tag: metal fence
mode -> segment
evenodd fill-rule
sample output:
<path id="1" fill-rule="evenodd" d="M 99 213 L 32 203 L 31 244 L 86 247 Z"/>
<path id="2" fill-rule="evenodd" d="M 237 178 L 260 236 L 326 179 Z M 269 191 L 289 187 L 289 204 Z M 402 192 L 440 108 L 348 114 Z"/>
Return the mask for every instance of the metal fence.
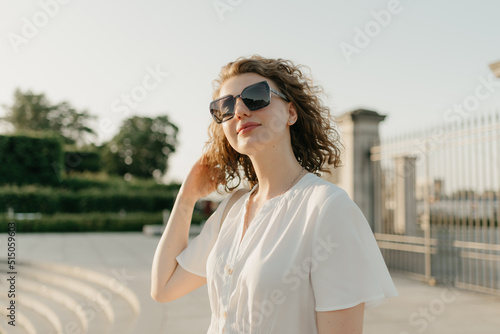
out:
<path id="1" fill-rule="evenodd" d="M 452 283 L 459 287 L 500 295 L 500 113 L 497 109 L 472 115 L 465 115 L 461 119 L 419 132 L 382 141 L 382 145 L 371 148 L 371 158 L 375 182 L 374 192 L 375 204 L 375 236 L 389 268 L 399 270 L 432 283 L 439 282 Z"/>

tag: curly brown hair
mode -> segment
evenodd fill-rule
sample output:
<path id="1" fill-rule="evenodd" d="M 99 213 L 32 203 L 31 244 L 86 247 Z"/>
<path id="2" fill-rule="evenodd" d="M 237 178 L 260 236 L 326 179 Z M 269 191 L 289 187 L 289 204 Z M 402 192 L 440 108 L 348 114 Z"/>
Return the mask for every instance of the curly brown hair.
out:
<path id="1" fill-rule="evenodd" d="M 324 91 L 321 87 L 314 84 L 312 78 L 304 73 L 305 66 L 295 65 L 292 61 L 283 59 L 268 59 L 255 55 L 248 58 L 242 57 L 222 67 L 219 77 L 213 82 L 214 91 L 213 98 L 218 98 L 222 84 L 229 78 L 245 73 L 256 73 L 274 82 L 279 90 L 295 105 L 298 116 L 297 121 L 290 127 L 291 143 L 296 160 L 308 171 L 320 176 L 319 172 L 331 173 L 325 164 L 335 167 L 340 166 L 341 162 L 340 157 L 342 145 L 339 134 L 333 124 L 329 108 L 323 104 L 319 96 Z M 258 183 L 257 176 L 249 157 L 234 150 L 228 141 L 220 124 L 213 121 L 208 128 L 209 138 L 204 148 L 205 163 L 213 170 L 220 170 L 221 175 L 217 178 L 227 192 L 234 190 L 242 182 L 242 172 L 251 187 Z"/>

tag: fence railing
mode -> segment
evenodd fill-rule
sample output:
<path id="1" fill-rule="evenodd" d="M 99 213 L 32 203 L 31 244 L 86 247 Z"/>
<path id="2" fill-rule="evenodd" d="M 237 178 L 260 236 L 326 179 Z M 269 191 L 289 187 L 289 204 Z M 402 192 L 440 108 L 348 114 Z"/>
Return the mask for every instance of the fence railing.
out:
<path id="1" fill-rule="evenodd" d="M 375 182 L 375 235 L 388 266 L 394 270 L 400 270 L 431 282 L 448 282 L 467 289 L 500 294 L 500 111 L 493 110 L 470 115 L 460 120 L 419 132 L 382 141 L 382 145 L 371 148 L 371 158 Z"/>

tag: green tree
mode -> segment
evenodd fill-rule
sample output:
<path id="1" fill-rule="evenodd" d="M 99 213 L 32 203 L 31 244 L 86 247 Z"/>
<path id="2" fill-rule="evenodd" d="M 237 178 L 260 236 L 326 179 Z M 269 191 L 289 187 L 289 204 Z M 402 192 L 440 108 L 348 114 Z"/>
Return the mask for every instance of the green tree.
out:
<path id="1" fill-rule="evenodd" d="M 154 118 L 134 116 L 124 121 L 121 127 L 119 133 L 109 142 L 104 147 L 103 155 L 104 165 L 108 172 L 113 174 L 124 175 L 128 174 L 143 178 L 149 178 L 153 177 L 158 178 L 165 173 L 167 169 L 169 156 L 174 153 L 177 142 L 178 127 L 170 122 L 167 116 L 161 116 Z"/>
<path id="2" fill-rule="evenodd" d="M 72 145 L 81 145 L 89 143 L 97 135 L 88 123 L 96 117 L 89 114 L 88 111 L 77 111 L 66 101 L 54 105 L 46 98 L 45 94 L 35 94 L 30 91 L 24 92 L 17 88 L 14 93 L 14 103 L 10 106 L 3 105 L 8 114 L 3 119 L 13 125 L 17 132 L 24 132 L 28 131 L 41 132 L 52 132 L 62 137 L 64 143 Z"/>

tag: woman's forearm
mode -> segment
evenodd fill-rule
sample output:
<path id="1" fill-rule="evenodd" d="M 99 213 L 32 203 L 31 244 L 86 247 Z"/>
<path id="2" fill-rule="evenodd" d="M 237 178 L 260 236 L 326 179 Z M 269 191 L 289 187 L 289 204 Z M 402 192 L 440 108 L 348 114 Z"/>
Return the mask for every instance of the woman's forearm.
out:
<path id="1" fill-rule="evenodd" d="M 188 246 L 189 231 L 193 212 L 196 200 L 182 195 L 180 192 L 175 202 L 167 224 L 157 247 L 154 257 L 152 266 L 151 289 L 151 296 L 156 300 L 162 299 L 162 295 L 169 280 L 176 268 L 177 264 L 176 257 Z"/>

